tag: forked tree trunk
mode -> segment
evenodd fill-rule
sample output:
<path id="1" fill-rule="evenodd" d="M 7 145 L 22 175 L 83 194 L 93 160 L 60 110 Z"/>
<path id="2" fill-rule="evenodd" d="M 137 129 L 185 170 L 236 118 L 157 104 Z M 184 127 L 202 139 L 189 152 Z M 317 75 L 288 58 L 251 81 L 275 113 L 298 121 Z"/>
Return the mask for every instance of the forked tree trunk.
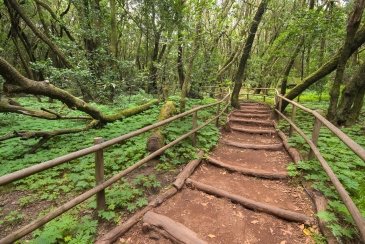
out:
<path id="1" fill-rule="evenodd" d="M 302 82 L 293 88 L 285 97 L 291 100 L 295 99 L 298 96 L 303 92 L 309 87 L 336 69 L 340 58 L 341 48 L 336 55 L 314 72 L 305 78 L 304 78 Z M 365 24 L 357 32 L 353 41 L 350 46 L 351 54 L 353 54 L 365 41 Z M 288 102 L 283 101 L 282 106 L 283 111 L 288 106 Z"/>
<path id="2" fill-rule="evenodd" d="M 287 87 L 287 83 L 288 77 L 293 66 L 296 58 L 300 51 L 304 42 L 304 38 L 302 38 L 300 43 L 296 48 L 294 52 L 290 58 L 289 61 L 286 66 L 284 72 L 283 77 L 281 82 L 281 86 L 280 93 L 283 95 L 285 95 Z"/>
<path id="3" fill-rule="evenodd" d="M 358 69 L 354 75 L 344 89 L 341 96 L 340 103 L 337 109 L 336 117 L 335 122 L 339 125 L 350 125 L 356 121 L 360 113 L 361 109 L 363 105 L 363 101 L 365 89 L 365 61 Z"/>
<path id="4" fill-rule="evenodd" d="M 361 20 L 365 4 L 365 0 L 356 0 L 354 4 L 354 8 L 352 13 L 350 14 L 347 26 L 347 32 L 345 42 L 342 49 L 337 67 L 335 78 L 332 86 L 330 92 L 330 102 L 327 113 L 327 118 L 331 121 L 333 121 L 335 116 L 339 97 L 340 93 L 340 87 L 343 80 L 344 73 L 347 61 L 349 59 L 353 52 L 351 52 L 351 45 L 355 36 L 357 30 L 358 30 Z"/>
<path id="5" fill-rule="evenodd" d="M 238 69 L 234 79 L 235 85 L 234 83 L 234 87 L 231 98 L 231 105 L 235 107 L 239 107 L 239 95 L 242 85 L 243 79 L 247 64 L 248 59 L 249 59 L 256 33 L 261 20 L 263 15 L 265 12 L 269 0 L 262 0 L 251 23 L 248 36 L 244 47 L 243 53 L 241 57 Z"/>

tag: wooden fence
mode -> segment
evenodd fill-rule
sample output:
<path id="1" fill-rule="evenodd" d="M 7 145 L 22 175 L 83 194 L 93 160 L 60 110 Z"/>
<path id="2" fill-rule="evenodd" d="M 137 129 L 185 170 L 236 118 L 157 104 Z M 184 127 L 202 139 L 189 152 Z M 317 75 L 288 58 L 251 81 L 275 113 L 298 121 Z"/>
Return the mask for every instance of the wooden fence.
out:
<path id="1" fill-rule="evenodd" d="M 57 208 L 52 212 L 36 220 L 3 238 L 0 243 L 10 243 L 19 239 L 65 212 L 93 196 L 97 194 L 97 204 L 99 209 L 105 207 L 105 200 L 104 189 L 121 179 L 121 178 L 162 153 L 167 149 L 177 144 L 188 137 L 192 135 L 193 143 L 197 131 L 214 121 L 218 124 L 219 117 L 226 111 L 229 105 L 230 92 L 228 92 L 220 101 L 210 104 L 194 108 L 165 120 L 104 142 L 100 137 L 94 140 L 95 145 L 24 169 L 0 177 L 0 186 L 42 171 L 50 168 L 90 154 L 95 153 L 96 171 L 96 186 Z M 264 102 L 267 96 L 271 96 L 270 91 L 274 91 L 274 95 L 276 107 L 274 109 L 278 116 L 286 120 L 290 124 L 289 133 L 290 137 L 294 130 L 307 142 L 310 147 L 308 158 L 316 157 L 319 161 L 351 215 L 360 233 L 361 238 L 365 243 L 365 221 L 360 212 L 337 177 L 321 154 L 317 146 L 321 125 L 325 126 L 347 145 L 349 149 L 359 156 L 365 162 L 365 150 L 340 130 L 332 124 L 317 112 L 307 108 L 296 102 L 290 100 L 279 94 L 277 90 L 273 88 L 256 88 L 264 91 L 263 94 L 250 93 L 253 89 L 247 89 L 247 93 L 240 93 L 248 99 L 252 96 L 262 96 Z M 193 129 L 155 152 L 142 159 L 130 167 L 113 176 L 104 182 L 103 175 L 103 149 L 122 142 L 126 140 L 189 115 L 193 115 Z M 305 134 L 295 123 L 295 116 L 297 108 L 299 108 L 313 116 L 315 119 L 311 140 Z M 199 127 L 196 122 L 197 118 L 197 112 L 213 106 L 217 106 L 217 114 Z M 285 100 L 293 106 L 290 118 L 286 117 L 281 111 L 282 100 Z M 220 111 L 220 105 L 225 103 L 225 107 Z"/>
<path id="2" fill-rule="evenodd" d="M 196 140 L 196 133 L 201 129 L 213 122 L 218 126 L 219 119 L 228 108 L 231 94 L 229 89 L 226 94 L 220 94 L 224 97 L 216 102 L 206 105 L 196 107 L 190 110 L 154 124 L 104 142 L 102 138 L 95 138 L 93 146 L 44 162 L 0 177 L 0 186 L 7 184 L 34 174 L 81 157 L 94 153 L 95 157 L 96 186 L 67 202 L 63 204 L 44 216 L 39 218 L 1 239 L 0 243 L 12 243 L 21 238 L 74 207 L 95 195 L 97 199 L 97 208 L 102 210 L 105 206 L 105 195 L 104 190 L 131 172 L 157 156 L 161 155 L 164 151 L 179 143 L 183 140 L 191 136 L 194 144 Z M 192 115 L 192 129 L 188 132 L 137 162 L 133 165 L 104 181 L 103 151 L 107 148 L 131 138 L 165 125 L 173 121 L 189 116 Z M 199 111 L 212 107 L 217 105 L 216 115 L 211 118 L 199 126 L 197 120 Z"/>
<path id="3" fill-rule="evenodd" d="M 292 136 L 294 130 L 303 138 L 310 147 L 308 154 L 309 159 L 317 158 L 325 172 L 330 179 L 332 183 L 353 219 L 357 228 L 358 228 L 362 241 L 365 242 L 365 220 L 344 187 L 338 179 L 326 160 L 322 156 L 317 146 L 318 139 L 320 135 L 320 130 L 322 126 L 326 127 L 336 136 L 352 151 L 357 155 L 365 162 L 365 149 L 358 144 L 349 137 L 325 118 L 317 112 L 305 107 L 297 102 L 288 99 L 279 93 L 277 89 L 273 88 L 246 88 L 247 92 L 239 94 L 249 99 L 252 96 L 262 96 L 264 101 L 267 96 L 270 96 L 270 91 L 274 92 L 274 103 L 275 105 L 274 110 L 278 116 L 278 119 L 282 118 L 290 124 L 289 132 L 289 136 Z M 298 108 L 311 115 L 315 119 L 312 132 L 312 136 L 310 139 L 295 123 L 295 119 L 297 108 Z M 292 110 L 289 118 L 283 114 L 281 110 L 283 101 L 285 101 L 292 105 Z M 254 91 L 259 90 L 263 91 L 263 95 Z M 249 92 L 253 90 L 253 94 Z"/>

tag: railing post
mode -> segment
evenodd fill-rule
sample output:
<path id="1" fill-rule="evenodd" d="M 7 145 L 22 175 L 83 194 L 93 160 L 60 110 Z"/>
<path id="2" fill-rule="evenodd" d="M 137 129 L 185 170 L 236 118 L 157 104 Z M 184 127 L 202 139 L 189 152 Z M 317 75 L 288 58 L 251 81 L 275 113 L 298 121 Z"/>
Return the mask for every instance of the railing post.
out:
<path id="1" fill-rule="evenodd" d="M 318 118 L 315 118 L 312 134 L 312 138 L 311 140 L 317 147 L 317 144 L 321 127 L 322 123 L 321 122 Z M 313 159 L 314 155 L 314 153 L 310 148 L 310 151 L 308 155 L 308 159 Z"/>
<path id="2" fill-rule="evenodd" d="M 279 96 L 277 96 L 278 104 L 276 105 L 277 107 L 277 109 L 280 113 L 281 112 L 282 102 L 282 98 Z M 280 116 L 277 112 L 277 120 L 279 121 L 280 120 Z"/>
<path id="3" fill-rule="evenodd" d="M 292 105 L 291 120 L 293 123 L 294 123 L 296 111 L 296 107 L 293 103 Z M 289 132 L 289 137 L 291 137 L 293 133 L 294 128 L 292 127 L 294 126 L 290 125 Z"/>
<path id="4" fill-rule="evenodd" d="M 192 118 L 192 129 L 194 129 L 198 127 L 197 118 L 198 120 L 197 115 L 197 111 L 195 111 L 194 113 L 193 111 Z M 191 135 L 192 145 L 195 146 L 196 146 L 197 140 L 197 135 L 198 134 L 194 133 Z"/>
<path id="5" fill-rule="evenodd" d="M 102 149 L 95 152 L 95 171 L 96 185 L 98 185 L 104 182 L 104 164 L 103 149 Z M 106 206 L 105 197 L 105 190 L 101 190 L 103 191 L 100 191 L 96 194 L 97 210 L 104 210 Z M 95 138 L 94 139 L 94 144 L 96 145 L 101 143 L 104 141 L 102 137 L 97 137 Z"/>
<path id="6" fill-rule="evenodd" d="M 278 107 L 278 109 L 281 113 L 282 105 L 282 99 L 279 95 L 278 97 L 279 101 L 277 102 L 279 102 Z"/>
<path id="7" fill-rule="evenodd" d="M 217 115 L 219 115 L 220 111 L 220 107 L 221 103 L 220 102 L 217 106 L 216 116 L 218 116 L 217 118 L 216 119 L 216 123 L 215 124 L 217 128 L 219 125 L 219 116 Z"/>
<path id="8" fill-rule="evenodd" d="M 266 95 L 264 93 L 263 98 L 263 102 L 266 102 Z"/>

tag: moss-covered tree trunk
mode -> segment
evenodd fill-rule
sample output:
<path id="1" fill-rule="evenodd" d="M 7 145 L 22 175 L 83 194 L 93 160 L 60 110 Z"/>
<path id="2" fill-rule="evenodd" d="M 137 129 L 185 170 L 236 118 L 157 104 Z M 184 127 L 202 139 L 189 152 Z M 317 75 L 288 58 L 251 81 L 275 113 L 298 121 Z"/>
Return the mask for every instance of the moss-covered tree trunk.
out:
<path id="1" fill-rule="evenodd" d="M 329 61 L 324 64 L 318 69 L 305 78 L 304 78 L 302 82 L 294 87 L 291 91 L 287 93 L 286 98 L 293 100 L 303 92 L 309 87 L 320 80 L 324 77 L 329 74 L 336 69 L 339 61 L 340 55 L 342 48 L 341 48 L 336 55 L 333 56 Z M 365 25 L 363 25 L 357 32 L 353 41 L 350 46 L 351 55 L 365 42 Z M 283 101 L 282 110 L 285 110 L 289 102 Z"/>
<path id="2" fill-rule="evenodd" d="M 361 109 L 363 105 L 363 101 L 365 89 L 365 61 L 358 69 L 344 89 L 343 89 L 339 105 L 337 109 L 335 121 L 338 125 L 351 125 L 356 121 L 359 116 Z"/>
<path id="3" fill-rule="evenodd" d="M 299 44 L 296 48 L 294 52 L 290 58 L 285 68 L 283 76 L 281 83 L 281 85 L 280 94 L 285 95 L 287 87 L 287 83 L 288 77 L 293 66 L 296 58 L 300 51 L 304 42 L 304 38 L 302 38 Z"/>
<path id="4" fill-rule="evenodd" d="M 159 149 L 164 146 L 164 142 L 165 140 L 163 134 L 163 127 L 160 127 L 152 131 L 152 133 L 147 142 L 147 149 L 149 152 L 153 152 L 158 150 Z M 175 114 L 176 112 L 176 108 L 174 102 L 170 101 L 167 101 L 162 107 L 159 114 L 158 121 L 162 121 L 169 118 Z"/>
<path id="5" fill-rule="evenodd" d="M 262 0 L 257 10 L 253 20 L 252 20 L 247 39 L 245 43 L 244 50 L 240 60 L 239 66 L 236 74 L 234 80 L 235 83 L 231 98 L 231 105 L 235 107 L 239 107 L 239 95 L 242 85 L 244 75 L 247 64 L 248 59 L 249 59 L 252 47 L 256 34 L 259 25 L 263 15 L 265 13 L 267 5 L 269 1 L 270 0 Z"/>
<path id="6" fill-rule="evenodd" d="M 331 121 L 333 121 L 335 116 L 339 97 L 340 93 L 340 87 L 343 80 L 344 73 L 347 61 L 349 59 L 353 52 L 351 52 L 351 45 L 358 29 L 360 24 L 363 12 L 365 5 L 365 0 L 356 0 L 354 4 L 353 10 L 349 17 L 347 25 L 347 32 L 344 44 L 340 54 L 340 57 L 337 66 L 335 78 L 332 85 L 330 92 L 330 102 L 327 113 L 327 118 Z"/>
<path id="7" fill-rule="evenodd" d="M 17 94 L 22 93 L 36 95 L 42 95 L 51 98 L 56 99 L 66 104 L 70 108 L 79 110 L 86 113 L 95 120 L 96 120 L 103 124 L 116 121 L 123 118 L 140 112 L 147 109 L 154 104 L 155 104 L 159 101 L 156 99 L 151 101 L 147 103 L 132 109 L 123 110 L 120 112 L 113 115 L 106 115 L 94 107 L 91 106 L 80 98 L 76 97 L 64 90 L 57 87 L 53 85 L 48 81 L 35 81 L 27 78 L 22 75 L 11 65 L 7 61 L 0 57 L 0 75 L 4 78 L 5 82 L 3 85 L 4 91 L 6 93 L 13 94 Z"/>

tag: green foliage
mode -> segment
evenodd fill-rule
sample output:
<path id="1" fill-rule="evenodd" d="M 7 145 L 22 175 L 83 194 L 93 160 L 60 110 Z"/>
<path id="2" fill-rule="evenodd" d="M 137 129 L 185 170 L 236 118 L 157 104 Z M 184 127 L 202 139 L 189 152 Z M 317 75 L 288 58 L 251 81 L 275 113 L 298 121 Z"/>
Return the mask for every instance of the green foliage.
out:
<path id="1" fill-rule="evenodd" d="M 294 163 L 290 163 L 287 167 L 288 175 L 292 177 L 298 176 L 299 174 L 299 173 L 295 164 Z"/>
<path id="2" fill-rule="evenodd" d="M 48 223 L 44 226 L 42 230 L 36 230 L 33 235 L 36 239 L 31 240 L 30 243 L 35 244 L 69 243 L 74 243 L 72 244 L 81 243 L 88 243 L 92 242 L 95 233 L 97 229 L 97 221 L 93 220 L 88 216 L 85 216 L 79 219 L 69 214 L 63 214 L 62 216 Z"/>
<path id="3" fill-rule="evenodd" d="M 102 128 L 54 138 L 33 154 L 27 154 L 24 158 L 17 156 L 27 151 L 36 140 L 26 140 L 12 139 L 6 143 L 0 142 L 0 175 L 6 174 L 92 145 L 93 138 L 101 136 L 107 140 L 154 123 L 158 117 L 161 107 L 157 105 L 142 113 L 107 125 Z M 51 209 L 61 197 L 71 198 L 95 185 L 94 155 L 88 155 L 15 182 L 12 188 L 24 191 L 25 196 L 18 199 L 18 203 L 22 208 L 34 203 L 51 202 Z M 139 175 L 130 182 L 123 180 L 106 189 L 107 209 L 96 214 L 103 221 L 118 222 L 125 211 L 132 212 L 148 204 L 147 195 L 157 193 L 161 185 L 154 173 L 148 175 Z M 107 178 L 134 164 L 147 155 L 146 148 L 146 143 L 149 133 L 145 133 L 128 140 L 121 144 L 110 147 L 104 153 L 105 178 Z M 35 232 L 34 243 L 63 243 L 70 242 L 89 243 L 94 234 L 87 234 L 84 229 L 74 227 L 78 216 L 76 211 L 47 224 L 46 227 Z M 52 130 L 56 128 L 77 127 L 83 126 L 84 121 L 50 121 L 25 117 L 12 114 L 0 114 L 0 134 L 4 134 L 10 130 Z M 191 146 L 191 141 L 188 137 L 178 145 L 167 150 L 161 157 L 156 169 L 160 171 L 172 170 L 196 157 L 196 147 Z M 167 144 L 192 129 L 191 116 L 187 118 L 175 121 L 165 126 L 163 130 Z M 198 148 L 208 151 L 217 143 L 219 136 L 219 131 L 212 123 L 197 133 Z M 76 111 L 63 110 L 60 102 L 38 104 L 34 98 L 19 98 L 18 100 L 27 107 L 39 108 L 38 106 L 46 107 L 55 111 L 59 111 L 65 115 L 72 116 L 81 115 Z M 216 106 L 202 111 L 198 111 L 198 124 L 201 124 L 216 114 Z M 186 102 L 188 110 L 194 106 L 216 102 L 213 98 L 190 99 Z M 144 103 L 147 95 L 142 93 L 130 98 L 131 104 L 119 106 L 129 107 Z M 111 106 L 92 104 L 108 114 L 120 110 L 117 106 Z M 93 211 L 96 207 L 96 200 L 90 200 L 84 205 L 77 207 L 81 210 L 86 209 Z M 8 218 L 13 222 L 17 221 L 16 214 L 12 213 Z M 175 102 L 179 103 L 179 97 L 171 97 Z M 127 98 L 121 98 L 120 103 L 125 103 Z M 49 212 L 49 209 L 43 209 L 42 214 Z M 96 221 L 88 219 L 92 224 Z M 9 225 L 10 221 L 2 224 Z"/>
<path id="4" fill-rule="evenodd" d="M 365 186 L 365 178 L 363 173 L 365 169 L 365 163 L 359 158 L 331 132 L 322 126 L 321 130 L 318 145 L 322 155 L 326 160 L 362 213 L 365 217 L 365 206 L 364 202 Z M 349 213 L 322 167 L 317 160 L 305 160 L 299 162 L 297 166 L 290 164 L 287 171 L 296 175 L 303 175 L 304 179 L 313 182 L 312 186 L 323 193 L 329 201 L 327 211 L 318 213 L 319 217 L 326 221 L 328 226 L 336 237 L 341 238 L 353 238 L 357 231 L 353 221 Z M 307 114 L 298 110 L 295 121 L 310 139 L 313 125 L 313 119 Z M 356 125 L 350 128 L 343 128 L 344 132 L 361 145 L 365 147 L 365 140 L 360 125 Z M 311 100 L 310 102 L 304 102 L 304 105 L 313 109 L 323 109 L 328 105 L 324 102 L 320 103 L 312 102 L 317 100 L 312 93 L 307 93 L 302 96 L 301 102 Z M 299 149 L 304 156 L 308 153 L 309 147 L 299 135 L 296 134 L 289 139 L 289 144 Z M 285 122 L 281 122 L 280 125 L 282 129 L 288 128 Z"/>
<path id="5" fill-rule="evenodd" d="M 0 221 L 0 226 L 4 224 L 15 224 L 20 223 L 24 216 L 20 212 L 16 210 L 12 210 L 5 216 L 3 220 Z"/>
<path id="6" fill-rule="evenodd" d="M 153 175 L 147 175 L 149 176 L 143 175 L 139 175 L 133 180 L 133 184 L 139 187 L 141 187 L 147 190 L 155 190 L 161 186 L 160 182 L 157 180 L 156 176 L 152 174 Z"/>

